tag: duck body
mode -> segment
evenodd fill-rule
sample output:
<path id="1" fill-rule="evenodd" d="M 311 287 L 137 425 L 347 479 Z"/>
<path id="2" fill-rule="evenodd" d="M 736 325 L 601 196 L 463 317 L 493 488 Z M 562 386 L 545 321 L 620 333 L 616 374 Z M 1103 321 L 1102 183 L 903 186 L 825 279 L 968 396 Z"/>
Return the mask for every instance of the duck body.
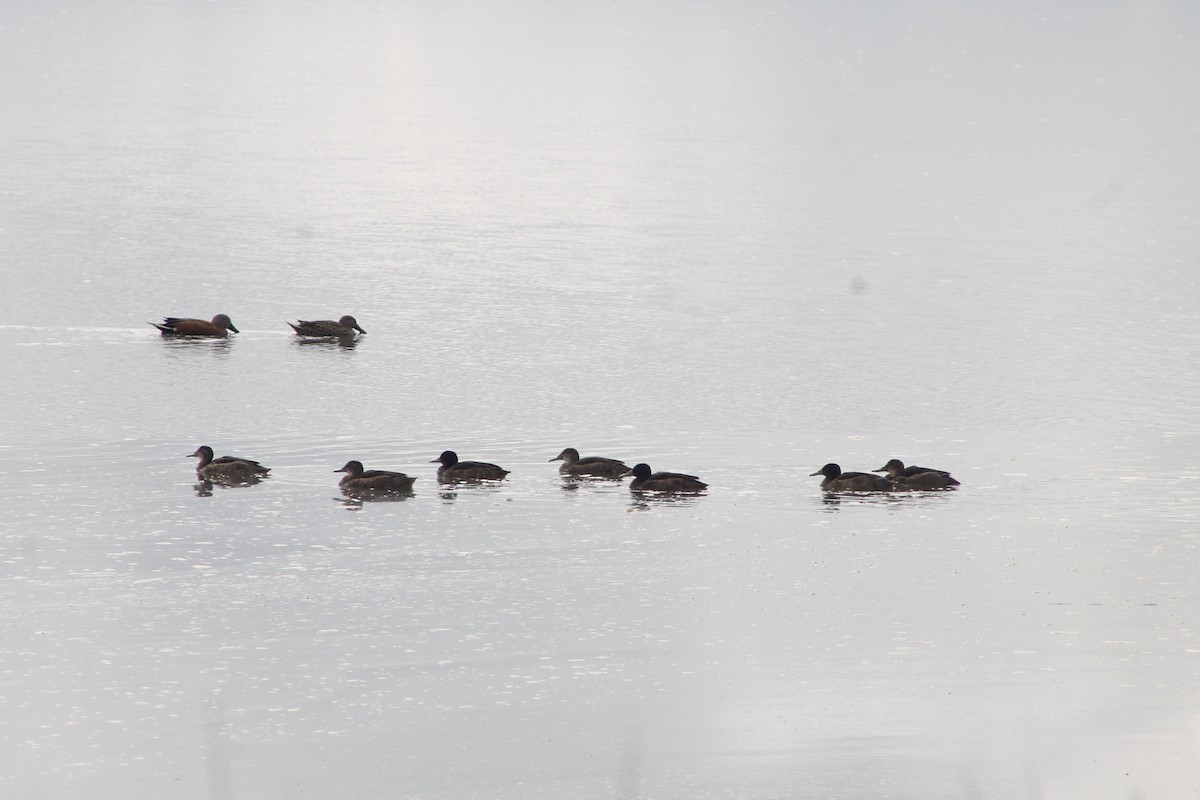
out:
<path id="1" fill-rule="evenodd" d="M 900 459 L 891 459 L 882 467 L 872 471 L 886 473 L 889 478 L 896 482 L 915 488 L 948 488 L 961 485 L 948 471 L 918 466 L 906 466 Z"/>
<path id="2" fill-rule="evenodd" d="M 948 473 L 935 470 L 931 470 L 907 476 L 899 476 L 894 479 L 898 486 L 915 489 L 949 489 L 960 485 L 959 481 L 954 478 Z"/>
<path id="3" fill-rule="evenodd" d="M 810 476 L 824 476 L 821 487 L 824 491 L 833 492 L 856 492 L 893 491 L 898 488 L 895 482 L 884 476 L 861 472 L 843 472 L 837 463 L 828 463 Z"/>
<path id="4" fill-rule="evenodd" d="M 336 321 L 330 320 L 317 320 L 311 321 L 299 320 L 295 323 L 288 322 L 297 335 L 307 337 L 336 337 L 343 338 L 355 336 L 356 331 L 365 335 L 366 332 L 357 322 L 353 316 L 345 315 Z"/>
<path id="5" fill-rule="evenodd" d="M 333 472 L 346 473 L 339 482 L 339 487 L 345 492 L 366 492 L 399 493 L 411 491 L 416 478 L 399 472 L 379 470 L 365 470 L 362 463 L 356 460 L 352 460 Z"/>
<path id="6" fill-rule="evenodd" d="M 444 451 L 438 458 L 434 459 L 429 463 L 440 463 L 437 473 L 439 481 L 446 482 L 482 480 L 502 480 L 510 472 L 497 465 L 485 462 L 467 461 L 460 461 L 455 451 Z"/>
<path id="7" fill-rule="evenodd" d="M 622 461 L 615 459 L 597 456 L 581 457 L 575 448 L 566 448 L 557 456 L 549 460 L 550 462 L 562 460 L 559 470 L 562 475 L 607 478 L 617 479 L 630 473 L 631 469 Z"/>
<path id="8" fill-rule="evenodd" d="M 200 459 L 196 466 L 196 473 L 200 478 L 217 482 L 249 483 L 256 482 L 270 472 L 270 468 L 266 467 L 255 460 L 225 455 L 214 459 L 214 452 L 210 446 L 202 445 L 189 457 L 195 457 Z"/>
<path id="9" fill-rule="evenodd" d="M 209 321 L 192 318 L 165 317 L 162 323 L 148 323 L 155 326 L 163 336 L 226 338 L 229 332 L 239 333 L 238 329 L 234 326 L 229 316 L 224 314 L 217 314 Z"/>
<path id="10" fill-rule="evenodd" d="M 695 476 L 686 474 L 669 472 L 653 472 L 649 465 L 645 463 L 639 463 L 633 467 L 632 472 L 634 478 L 630 484 L 630 489 L 637 491 L 651 491 L 685 493 L 697 493 L 705 490 L 708 485 Z"/>

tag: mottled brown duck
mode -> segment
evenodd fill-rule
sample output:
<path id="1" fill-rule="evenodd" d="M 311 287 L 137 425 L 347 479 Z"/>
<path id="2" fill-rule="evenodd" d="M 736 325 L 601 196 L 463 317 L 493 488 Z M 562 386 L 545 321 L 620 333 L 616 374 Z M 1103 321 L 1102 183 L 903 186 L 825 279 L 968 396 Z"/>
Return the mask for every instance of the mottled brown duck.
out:
<path id="1" fill-rule="evenodd" d="M 341 468 L 333 471 L 337 473 L 346 473 L 339 482 L 339 487 L 346 492 L 364 492 L 401 493 L 411 491 L 416 478 L 399 472 L 380 470 L 364 470 L 363 464 L 356 460 L 350 460 Z"/>
<path id="2" fill-rule="evenodd" d="M 307 337 L 331 337 L 344 338 L 353 337 L 356 331 L 365 335 L 366 332 L 357 322 L 353 316 L 345 315 L 336 321 L 332 320 L 299 320 L 295 323 L 288 322 L 297 335 Z"/>
<path id="3" fill-rule="evenodd" d="M 566 448 L 557 456 L 549 460 L 550 462 L 562 460 L 559 470 L 562 475 L 593 477 L 616 479 L 631 473 L 631 469 L 622 461 L 615 459 L 597 456 L 580 457 L 579 451 L 574 448 Z"/>
<path id="4" fill-rule="evenodd" d="M 882 467 L 872 472 L 885 472 L 893 481 L 917 488 L 933 489 L 940 488 L 948 488 L 961 485 L 948 471 L 918 466 L 910 466 L 906 467 L 900 459 L 891 459 Z"/>
<path id="5" fill-rule="evenodd" d="M 256 481 L 270 472 L 270 468 L 264 466 L 257 461 L 228 455 L 215 458 L 213 448 L 202 444 L 191 456 L 199 459 L 195 470 L 200 478 L 223 483 L 244 483 Z"/>

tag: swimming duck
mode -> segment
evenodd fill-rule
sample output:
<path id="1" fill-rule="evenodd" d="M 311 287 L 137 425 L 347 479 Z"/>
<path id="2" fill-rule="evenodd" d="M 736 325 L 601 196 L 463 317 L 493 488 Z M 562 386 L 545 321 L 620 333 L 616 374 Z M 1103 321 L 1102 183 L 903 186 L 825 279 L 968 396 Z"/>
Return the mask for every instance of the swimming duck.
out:
<path id="1" fill-rule="evenodd" d="M 559 460 L 563 461 L 559 468 L 559 472 L 564 475 L 585 476 L 608 478 L 619 478 L 630 473 L 630 468 L 622 461 L 605 457 L 593 456 L 581 458 L 578 451 L 574 448 L 566 448 L 557 456 L 549 460 L 551 462 Z"/>
<path id="2" fill-rule="evenodd" d="M 356 460 L 350 460 L 343 467 L 333 471 L 345 473 L 339 482 L 339 486 L 343 491 L 406 492 L 411 491 L 415 478 L 399 472 L 379 470 L 373 470 L 365 471 L 362 463 Z"/>
<path id="3" fill-rule="evenodd" d="M 234 326 L 229 316 L 224 314 L 216 314 L 211 321 L 189 318 L 165 317 L 162 323 L 148 323 L 155 326 L 165 336 L 180 336 L 226 338 L 229 332 L 239 333 L 238 329 Z"/>
<path id="4" fill-rule="evenodd" d="M 635 479 L 630 482 L 630 490 L 696 493 L 705 490 L 708 485 L 695 476 L 686 474 L 667 472 L 653 472 L 650 466 L 644 462 L 633 466 L 632 473 Z"/>
<path id="5" fill-rule="evenodd" d="M 885 472 L 894 481 L 918 488 L 947 488 L 961 484 L 953 478 L 948 471 L 916 466 L 906 467 L 900 459 L 891 459 L 881 468 L 872 471 L 875 472 Z"/>
<path id="6" fill-rule="evenodd" d="M 308 337 L 353 337 L 356 331 L 363 334 L 367 333 L 357 322 L 353 316 L 345 315 L 336 321 L 330 320 L 320 320 L 310 321 L 300 320 L 296 323 L 288 322 L 297 335 Z"/>
<path id="7" fill-rule="evenodd" d="M 269 473 L 270 469 L 262 465 L 258 461 L 226 455 L 214 460 L 214 452 L 210 446 L 202 445 L 190 457 L 200 458 L 195 468 L 199 478 L 220 482 L 254 482 Z"/>
<path id="8" fill-rule="evenodd" d="M 896 484 L 891 480 L 883 476 L 860 472 L 843 472 L 837 463 L 827 463 L 818 471 L 811 474 L 811 476 L 825 476 L 821 486 L 823 490 L 831 492 L 850 491 L 892 491 L 897 488 Z"/>
<path id="9" fill-rule="evenodd" d="M 455 451 L 444 451 L 439 457 L 428 462 L 441 464 L 437 471 L 438 481 L 479 480 L 501 480 L 510 472 L 492 463 L 469 461 L 460 461 Z"/>

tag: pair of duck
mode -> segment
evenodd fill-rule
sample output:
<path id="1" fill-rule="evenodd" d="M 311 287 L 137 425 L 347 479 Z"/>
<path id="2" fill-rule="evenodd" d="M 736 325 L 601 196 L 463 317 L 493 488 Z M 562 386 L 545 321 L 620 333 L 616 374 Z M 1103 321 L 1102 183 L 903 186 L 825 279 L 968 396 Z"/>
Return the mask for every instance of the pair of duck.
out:
<path id="1" fill-rule="evenodd" d="M 829 463 L 810 476 L 823 476 L 821 488 L 829 492 L 881 492 L 915 490 L 949 489 L 961 484 L 948 471 L 918 466 L 906 467 L 900 459 L 891 459 L 884 466 L 869 473 L 859 472 L 843 472 L 837 463 Z M 875 472 L 885 472 L 887 476 L 871 474 Z"/>
<path id="2" fill-rule="evenodd" d="M 211 321 L 191 318 L 165 317 L 162 323 L 151 323 L 165 336 L 226 338 L 229 332 L 240 333 L 227 314 L 217 314 Z M 306 337 L 341 338 L 351 338 L 357 333 L 367 333 L 357 322 L 353 316 L 345 315 L 338 320 L 300 320 L 296 323 L 288 322 L 297 335 Z"/>
<path id="3" fill-rule="evenodd" d="M 360 461 L 352 460 L 333 472 L 345 474 L 339 482 L 340 488 L 348 492 L 380 492 L 401 493 L 410 492 L 417 477 L 400 472 L 381 470 L 366 470 Z M 501 480 L 510 472 L 497 465 L 485 462 L 460 461 L 455 451 L 444 451 L 439 457 L 428 462 L 441 464 L 437 471 L 438 481 L 445 483 L 491 480 Z"/>
<path id="4" fill-rule="evenodd" d="M 633 479 L 630 484 L 631 490 L 681 493 L 700 493 L 708 486 L 696 476 L 670 472 L 654 472 L 647 463 L 639 463 L 631 468 L 620 460 L 597 456 L 581 457 L 576 448 L 566 448 L 549 462 L 562 460 L 559 470 L 560 474 L 572 477 L 588 477 L 618 479 L 633 474 Z"/>
<path id="5" fill-rule="evenodd" d="M 668 472 L 653 472 L 647 464 L 639 463 L 631 469 L 620 460 L 596 456 L 581 458 L 576 448 L 566 448 L 550 462 L 561 460 L 560 473 L 571 477 L 591 477 L 617 479 L 632 474 L 631 490 L 674 492 L 701 492 L 708 486 L 695 476 Z M 195 472 L 203 479 L 227 483 L 252 483 L 266 476 L 271 470 L 255 460 L 227 455 L 216 459 L 211 447 L 203 444 L 191 456 L 199 459 Z M 360 461 L 352 460 L 334 472 L 345 473 L 338 485 L 346 491 L 408 492 L 417 478 L 400 472 L 381 470 L 366 470 Z M 445 451 L 430 463 L 440 463 L 437 473 L 439 482 L 454 482 L 504 479 L 510 472 L 492 463 L 460 460 L 454 451 Z"/>

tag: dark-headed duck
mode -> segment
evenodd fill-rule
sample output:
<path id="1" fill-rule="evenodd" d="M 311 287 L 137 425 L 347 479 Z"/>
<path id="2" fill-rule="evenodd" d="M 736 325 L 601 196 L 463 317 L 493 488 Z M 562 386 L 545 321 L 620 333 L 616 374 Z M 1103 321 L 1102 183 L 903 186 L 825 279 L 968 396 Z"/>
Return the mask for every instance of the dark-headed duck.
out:
<path id="1" fill-rule="evenodd" d="M 448 450 L 443 452 L 438 458 L 434 459 L 429 463 L 440 463 L 437 474 L 439 480 L 444 482 L 466 480 L 501 480 L 510 472 L 492 463 L 469 461 L 460 461 L 456 453 Z"/>
<path id="2" fill-rule="evenodd" d="M 820 488 L 828 492 L 892 491 L 897 488 L 896 484 L 886 477 L 862 472 L 843 472 L 837 463 L 828 463 L 810 476 L 825 476 Z"/>
<path id="3" fill-rule="evenodd" d="M 639 463 L 633 467 L 632 472 L 634 478 L 629 485 L 631 490 L 688 493 L 696 493 L 704 491 L 708 485 L 695 476 L 686 474 L 667 472 L 653 472 L 650 466 L 645 463 Z"/>

